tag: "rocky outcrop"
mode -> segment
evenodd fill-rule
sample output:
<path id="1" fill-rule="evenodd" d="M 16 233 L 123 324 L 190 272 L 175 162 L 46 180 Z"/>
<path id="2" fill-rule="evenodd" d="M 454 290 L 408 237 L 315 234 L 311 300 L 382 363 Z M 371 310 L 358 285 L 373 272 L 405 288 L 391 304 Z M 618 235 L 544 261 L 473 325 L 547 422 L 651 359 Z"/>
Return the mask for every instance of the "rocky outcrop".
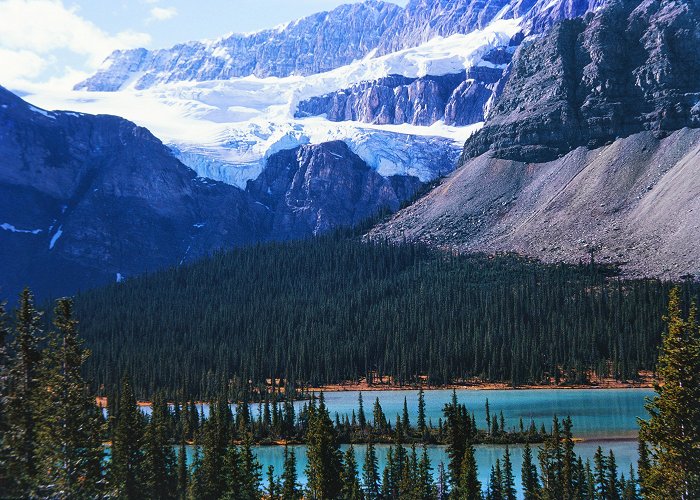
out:
<path id="1" fill-rule="evenodd" d="M 441 76 L 428 76 L 417 78 L 411 78 L 395 75 L 369 82 L 363 82 L 348 88 L 300 102 L 295 115 L 297 118 L 322 115 L 332 121 L 343 121 L 348 120 L 379 124 L 407 124 L 428 126 L 442 119 L 449 125 L 466 125 L 483 121 L 486 107 L 496 83 L 502 76 L 504 63 L 499 63 L 502 67 L 476 66 L 465 72 Z M 508 51 L 497 49 L 498 55 L 493 57 L 501 60 Z"/>
<path id="2" fill-rule="evenodd" d="M 317 145 L 307 145 L 273 154 L 268 160 L 266 168 L 258 178 L 249 182 L 246 190 L 255 199 L 267 207 L 272 215 L 271 236 L 276 237 L 282 235 L 293 238 L 320 233 L 337 226 L 356 224 L 374 215 L 382 209 L 397 210 L 401 202 L 413 196 L 421 184 L 416 177 L 400 176 L 384 178 L 371 169 L 340 140 Z"/>
<path id="3" fill-rule="evenodd" d="M 169 49 L 153 50 L 139 49 L 116 51 L 110 55 L 96 74 L 75 86 L 76 90 L 117 91 L 128 82 L 138 89 L 147 88 L 155 84 L 182 81 L 222 80 L 251 75 L 261 77 L 315 74 L 343 66 L 363 57 L 376 47 L 380 38 L 401 11 L 395 4 L 373 0 L 341 6 L 329 12 L 318 13 L 277 28 L 249 34 L 233 34 L 212 42 L 190 42 L 177 45 Z"/>
<path id="4" fill-rule="evenodd" d="M 565 21 L 555 26 L 546 37 L 523 45 L 517 51 L 502 93 L 491 110 L 485 127 L 466 143 L 464 159 L 475 157 L 489 150 L 498 158 L 527 161 L 549 161 L 579 146 L 597 147 L 622 137 L 648 129 L 662 135 L 681 128 L 700 126 L 700 24 L 700 9 L 696 2 L 688 0 L 621 0 L 583 19 Z"/>
<path id="5" fill-rule="evenodd" d="M 632 276 L 655 276 L 676 279 L 688 273 L 700 278 L 700 247 L 697 243 L 700 223 L 700 129 L 681 129 L 660 140 L 651 132 L 638 133 L 593 150 L 581 146 L 553 162 L 527 163 L 484 155 L 470 159 L 427 195 L 369 233 L 369 238 L 419 242 L 440 248 L 463 252 L 516 252 L 551 262 L 589 262 L 592 252 L 595 261 L 621 264 L 624 274 Z"/>

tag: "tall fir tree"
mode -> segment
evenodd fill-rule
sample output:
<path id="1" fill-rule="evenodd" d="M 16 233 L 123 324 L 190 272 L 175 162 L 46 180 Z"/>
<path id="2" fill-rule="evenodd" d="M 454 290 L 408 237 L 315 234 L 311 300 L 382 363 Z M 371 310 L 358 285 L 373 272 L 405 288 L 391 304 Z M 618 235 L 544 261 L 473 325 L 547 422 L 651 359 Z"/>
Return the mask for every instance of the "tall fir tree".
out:
<path id="1" fill-rule="evenodd" d="M 427 428 L 426 423 L 426 408 L 425 397 L 424 392 L 422 387 L 421 387 L 418 394 L 418 405 L 417 424 L 417 428 L 418 432 L 422 435 L 426 432 Z"/>
<path id="2" fill-rule="evenodd" d="M 172 498 L 176 495 L 177 483 L 176 459 L 174 450 L 169 441 L 169 434 L 168 423 L 170 416 L 168 406 L 161 394 L 157 393 L 152 402 L 152 412 L 144 437 L 144 460 L 143 464 L 145 493 L 153 500 Z"/>
<path id="3" fill-rule="evenodd" d="M 7 343 L 10 333 L 9 323 L 6 312 L 6 302 L 0 302 L 0 497 L 9 496 L 13 481 L 9 474 L 9 464 L 11 451 L 7 442 L 7 437 L 9 426 L 7 406 L 9 393 L 10 369 L 10 359 L 7 347 Z"/>
<path id="4" fill-rule="evenodd" d="M 285 443 L 284 454 L 284 468 L 282 478 L 282 490 L 281 495 L 283 500 L 298 500 L 301 496 L 301 492 L 297 481 L 296 460 L 294 449 L 288 447 Z"/>
<path id="5" fill-rule="evenodd" d="M 309 426 L 307 434 L 307 458 L 308 462 L 306 470 L 308 485 L 308 496 L 313 499 L 320 499 L 335 498 L 339 495 L 342 485 L 341 481 L 342 465 L 341 453 L 337 441 L 334 427 L 325 404 L 323 393 L 321 393 L 318 402 L 318 406 L 311 405 L 309 409 Z"/>
<path id="6" fill-rule="evenodd" d="M 365 458 L 363 466 L 363 480 L 365 495 L 368 500 L 375 500 L 379 497 L 380 491 L 380 484 L 378 466 L 378 461 L 374 444 L 370 436 L 370 438 L 366 447 Z"/>
<path id="7" fill-rule="evenodd" d="M 515 500 L 516 498 L 515 480 L 509 447 L 506 444 L 503 461 L 503 473 L 502 492 L 504 500 Z"/>
<path id="8" fill-rule="evenodd" d="M 525 500 L 536 500 L 539 496 L 539 484 L 537 470 L 533 460 L 532 451 L 529 443 L 525 443 L 523 453 L 523 459 L 521 472 L 522 474 L 522 479 L 523 495 Z"/>
<path id="9" fill-rule="evenodd" d="M 119 498 L 129 500 L 143 498 L 143 455 L 144 417 L 138 408 L 128 377 L 123 377 L 119 398 L 118 412 L 115 418 L 114 433 L 112 440 L 111 455 L 109 471 L 109 482 L 114 495 Z"/>
<path id="10" fill-rule="evenodd" d="M 473 445 L 467 444 L 464 452 L 458 481 L 455 493 L 457 498 L 461 500 L 481 500 L 481 491 L 482 485 L 478 478 L 478 472 Z"/>
<path id="11" fill-rule="evenodd" d="M 100 496 L 103 485 L 101 427 L 102 420 L 99 409 L 80 371 L 89 355 L 78 335 L 77 322 L 74 318 L 72 299 L 64 298 L 57 301 L 53 318 L 54 331 L 49 334 L 49 345 L 43 352 L 40 373 L 40 396 L 37 404 L 39 421 L 37 434 L 39 446 L 38 454 L 41 465 L 40 479 L 46 494 L 58 494 L 73 498 L 86 498 Z"/>
<path id="12" fill-rule="evenodd" d="M 12 345 L 14 356 L 9 371 L 8 390 L 6 405 L 8 427 L 5 438 L 6 444 L 11 451 L 7 459 L 7 476 L 11 479 L 10 494 L 22 496 L 31 494 L 36 485 L 37 465 L 37 420 L 38 374 L 41 355 L 38 345 L 41 339 L 41 313 L 36 310 L 32 293 L 26 287 L 20 294 L 15 324 L 15 335 Z"/>
<path id="13" fill-rule="evenodd" d="M 700 390 L 700 330 L 698 325 L 696 304 L 692 302 L 687 318 L 683 318 L 680 288 L 675 287 L 670 292 L 667 316 L 663 317 L 667 325 L 662 337 L 661 352 L 659 356 L 657 371 L 659 381 L 655 386 L 656 395 L 645 404 L 650 420 L 640 421 L 640 439 L 644 441 L 649 450 L 649 464 L 641 474 L 641 484 L 646 497 L 652 499 L 676 498 L 686 500 L 700 497 Z"/>
<path id="14" fill-rule="evenodd" d="M 342 481 L 341 497 L 346 500 L 361 500 L 365 498 L 360 484 L 357 465 L 354 448 L 351 444 L 347 449 L 343 458 Z"/>

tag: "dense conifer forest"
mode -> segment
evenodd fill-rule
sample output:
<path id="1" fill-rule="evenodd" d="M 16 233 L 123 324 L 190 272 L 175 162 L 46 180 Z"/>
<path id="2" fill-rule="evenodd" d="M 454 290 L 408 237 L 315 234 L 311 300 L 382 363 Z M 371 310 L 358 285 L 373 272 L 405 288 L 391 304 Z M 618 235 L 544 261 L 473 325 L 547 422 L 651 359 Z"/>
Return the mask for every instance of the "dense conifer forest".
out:
<path id="1" fill-rule="evenodd" d="M 103 395 L 116 386 L 124 373 L 130 374 L 136 396 L 144 399 L 161 390 L 166 397 L 211 398 L 226 386 L 230 397 L 239 400 L 264 387 L 266 381 L 288 381 L 289 388 L 389 376 L 398 384 L 421 381 L 435 386 L 469 378 L 518 384 L 550 382 L 586 383 L 591 374 L 634 380 L 640 370 L 653 370 L 662 327 L 661 319 L 671 284 L 652 280 L 621 280 L 613 268 L 586 263 L 578 265 L 547 265 L 515 256 L 462 256 L 440 253 L 417 246 L 359 242 L 353 233 L 337 233 L 312 240 L 261 245 L 217 254 L 195 264 L 166 270 L 82 294 L 76 298 L 76 314 L 92 354 L 85 371 Z M 698 295 L 698 286 L 687 282 L 683 287 L 684 298 Z"/>

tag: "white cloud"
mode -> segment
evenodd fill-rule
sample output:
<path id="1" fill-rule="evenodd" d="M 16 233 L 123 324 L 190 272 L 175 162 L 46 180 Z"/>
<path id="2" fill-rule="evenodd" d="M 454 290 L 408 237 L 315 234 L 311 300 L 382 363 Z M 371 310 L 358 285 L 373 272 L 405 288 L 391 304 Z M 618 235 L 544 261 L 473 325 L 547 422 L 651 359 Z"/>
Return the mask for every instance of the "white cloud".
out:
<path id="1" fill-rule="evenodd" d="M 150 10 L 150 20 L 163 21 L 170 19 L 176 16 L 178 12 L 176 8 L 172 7 L 155 7 Z"/>
<path id="2" fill-rule="evenodd" d="M 97 68 L 100 64 L 114 49 L 129 48 L 147 45 L 150 41 L 149 34 L 130 31 L 124 31 L 113 35 L 106 33 L 91 22 L 78 15 L 75 8 L 66 8 L 61 0 L 5 0 L 0 2 L 0 58 L 3 67 L 0 71 L 0 79 L 31 79 L 36 77 L 51 63 L 55 62 L 52 53 L 59 51 L 68 51 L 83 57 L 87 68 Z"/>

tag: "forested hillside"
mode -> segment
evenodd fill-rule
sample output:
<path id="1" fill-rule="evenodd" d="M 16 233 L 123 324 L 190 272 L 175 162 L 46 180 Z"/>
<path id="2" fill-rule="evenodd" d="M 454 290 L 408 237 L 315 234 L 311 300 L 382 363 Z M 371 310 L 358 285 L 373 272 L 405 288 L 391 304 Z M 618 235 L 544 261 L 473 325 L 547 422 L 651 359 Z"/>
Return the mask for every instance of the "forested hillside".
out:
<path id="1" fill-rule="evenodd" d="M 392 375 L 396 383 L 415 382 L 417 375 L 427 375 L 430 383 L 440 384 L 471 377 L 522 384 L 546 380 L 584 382 L 590 372 L 622 379 L 634 378 L 640 369 L 652 369 L 662 328 L 661 320 L 670 284 L 652 280 L 623 281 L 615 277 L 614 269 L 592 265 L 545 265 L 513 256 L 449 256 L 411 245 L 363 244 L 347 235 L 337 234 L 305 241 L 264 245 L 218 254 L 196 264 L 167 270 L 77 296 L 76 305 L 82 331 L 93 354 L 87 366 L 87 378 L 106 388 L 116 386 L 122 374 L 129 372 L 139 397 L 148 397 L 158 390 L 201 397 L 216 395 L 225 383 L 237 389 L 248 388 L 241 380 L 260 386 L 269 378 L 281 378 L 297 385 L 332 383 L 366 377 Z M 686 284 L 683 293 L 697 295 L 698 285 Z"/>

